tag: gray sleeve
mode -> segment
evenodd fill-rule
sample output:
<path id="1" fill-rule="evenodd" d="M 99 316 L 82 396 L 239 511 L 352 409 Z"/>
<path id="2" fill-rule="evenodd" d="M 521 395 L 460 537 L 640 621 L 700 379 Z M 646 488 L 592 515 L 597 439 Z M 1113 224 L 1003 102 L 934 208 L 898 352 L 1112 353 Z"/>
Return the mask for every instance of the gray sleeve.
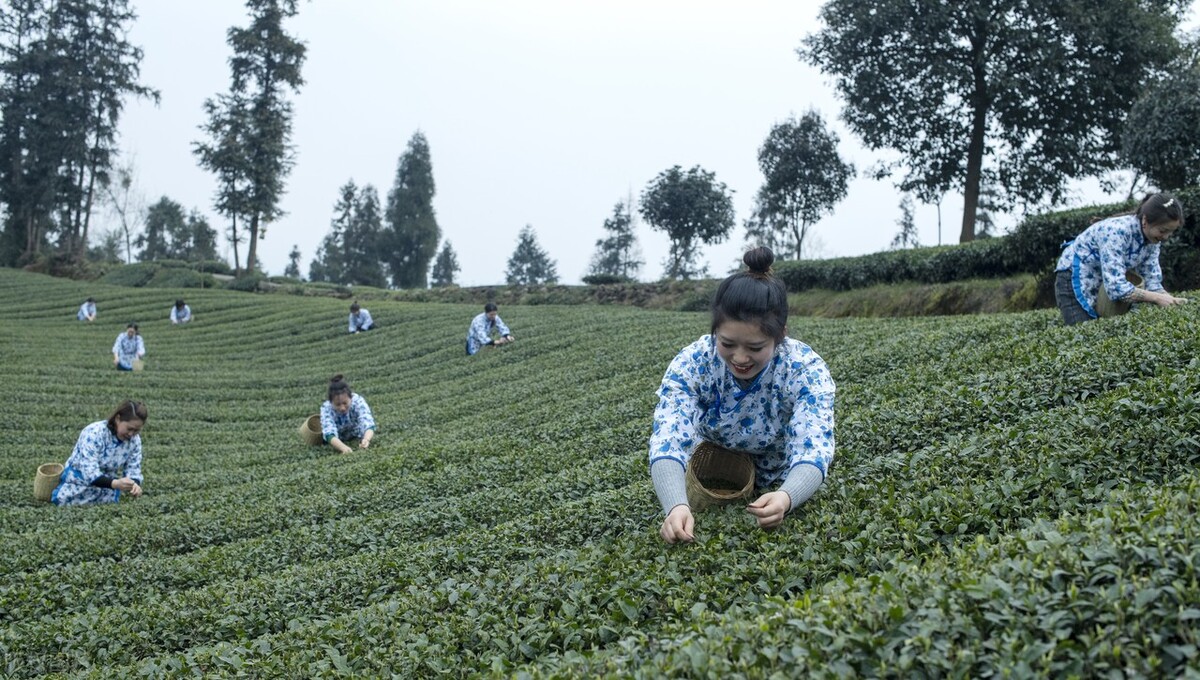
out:
<path id="1" fill-rule="evenodd" d="M 816 466 L 807 464 L 799 464 L 792 468 L 779 490 L 787 493 L 791 499 L 791 506 L 790 510 L 794 510 L 812 496 L 822 483 L 824 478 L 821 472 Z"/>
<path id="2" fill-rule="evenodd" d="M 669 514 L 673 508 L 681 504 L 689 506 L 686 491 L 686 484 L 684 468 L 676 460 L 663 458 L 656 461 L 651 465 L 651 476 L 654 487 L 664 513 Z"/>

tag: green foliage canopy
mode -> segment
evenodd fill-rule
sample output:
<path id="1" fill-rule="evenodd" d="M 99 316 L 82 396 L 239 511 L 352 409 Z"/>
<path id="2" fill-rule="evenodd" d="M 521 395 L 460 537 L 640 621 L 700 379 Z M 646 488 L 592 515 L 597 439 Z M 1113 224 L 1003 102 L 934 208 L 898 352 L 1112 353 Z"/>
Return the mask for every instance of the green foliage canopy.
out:
<path id="1" fill-rule="evenodd" d="M 1052 0 L 975 0 L 968 2 L 911 2 L 907 0 L 828 0 L 821 9 L 822 28 L 804 39 L 799 56 L 834 78 L 834 84 L 843 101 L 842 119 L 870 150 L 893 149 L 901 158 L 885 167 L 904 169 L 898 187 L 927 196 L 957 186 L 965 193 L 960 241 L 972 240 L 980 183 L 990 178 L 1003 192 L 1003 202 L 1033 204 L 1062 199 L 1068 180 L 1095 175 L 1118 166 L 1119 135 L 1128 109 L 1150 76 L 1165 67 L 1180 49 L 1173 32 L 1188 3 L 1184 0 L 1097 0 L 1087 3 Z"/>
<path id="2" fill-rule="evenodd" d="M 708 244 L 720 243 L 727 237 L 734 224 L 734 211 L 731 196 L 725 184 L 716 180 L 714 174 L 697 165 L 685 172 L 676 165 L 657 175 L 641 193 L 639 213 L 654 229 L 665 232 L 671 240 L 671 251 L 665 262 L 666 268 L 665 277 L 671 279 L 689 279 L 703 274 L 705 269 L 697 267 L 697 242 Z"/>
<path id="3" fill-rule="evenodd" d="M 392 284 L 398 288 L 426 288 L 430 263 L 436 253 L 441 234 L 432 203 L 435 192 L 429 144 L 424 134 L 418 130 L 410 139 L 406 150 L 399 159 L 393 187 L 388 193 L 386 217 L 387 227 L 381 243 L 391 272 Z"/>

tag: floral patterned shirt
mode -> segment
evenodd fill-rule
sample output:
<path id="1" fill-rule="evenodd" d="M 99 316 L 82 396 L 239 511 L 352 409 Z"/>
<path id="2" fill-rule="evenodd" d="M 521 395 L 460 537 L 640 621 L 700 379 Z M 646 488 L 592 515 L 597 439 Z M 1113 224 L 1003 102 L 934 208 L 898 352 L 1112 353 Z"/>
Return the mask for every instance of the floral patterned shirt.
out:
<path id="1" fill-rule="evenodd" d="M 492 341 L 492 330 L 498 331 L 499 335 L 503 337 L 511 334 L 510 329 L 497 314 L 495 321 L 489 320 L 486 312 L 476 316 L 471 323 L 467 335 L 467 353 L 472 355 L 476 353 L 485 345 Z"/>
<path id="2" fill-rule="evenodd" d="M 1144 279 L 1146 289 L 1150 291 L 1162 291 L 1162 272 L 1159 261 L 1161 245 L 1145 239 L 1137 215 L 1123 215 L 1106 219 L 1091 225 L 1073 240 L 1067 243 L 1056 265 L 1056 271 L 1071 271 L 1073 288 L 1078 302 L 1091 317 L 1096 318 L 1095 304 L 1102 285 L 1111 300 L 1120 300 L 1133 293 L 1135 286 L 1126 277 L 1126 270 L 1133 269 Z"/>
<path id="3" fill-rule="evenodd" d="M 171 307 L 170 316 L 170 320 L 174 323 L 185 323 L 191 321 L 191 313 L 190 306 L 185 304 L 182 309 L 182 310 L 174 306 Z"/>
<path id="4" fill-rule="evenodd" d="M 87 302 L 81 303 L 81 305 L 77 313 L 77 320 L 82 321 L 86 320 L 89 316 L 94 317 L 96 314 L 96 307 L 95 303 Z"/>
<path id="5" fill-rule="evenodd" d="M 121 364 L 126 365 L 130 365 L 134 359 L 144 356 L 145 350 L 143 339 L 141 335 L 135 335 L 132 339 L 124 331 L 117 336 L 112 349 L 112 353 L 117 356 Z"/>
<path id="6" fill-rule="evenodd" d="M 374 430 L 376 426 L 371 410 L 364 398 L 357 394 L 352 394 L 349 408 L 345 414 L 338 413 L 333 407 L 331 402 L 327 399 L 322 405 L 320 411 L 320 418 L 324 440 L 328 442 L 336 436 L 343 441 L 362 438 L 368 430 Z"/>
<path id="7" fill-rule="evenodd" d="M 719 355 L 713 336 L 707 335 L 683 349 L 672 362 L 661 383 L 649 446 L 650 465 L 661 459 L 675 460 L 685 467 L 694 448 L 703 440 L 750 453 L 756 462 L 756 486 L 767 487 L 783 481 L 796 465 L 814 465 L 825 477 L 834 454 L 834 406 L 835 385 L 824 361 L 807 345 L 789 337 L 777 345 L 772 359 L 747 388 L 743 388 Z"/>
<path id="8" fill-rule="evenodd" d="M 51 499 L 55 505 L 84 505 L 98 503 L 116 502 L 121 494 L 119 490 L 91 486 L 92 482 L 103 476 L 115 478 L 128 477 L 142 485 L 142 447 L 140 435 L 135 435 L 128 441 L 122 441 L 109 430 L 107 420 L 102 420 L 90 424 L 83 429 L 60 477 L 60 482 L 53 492 Z"/>

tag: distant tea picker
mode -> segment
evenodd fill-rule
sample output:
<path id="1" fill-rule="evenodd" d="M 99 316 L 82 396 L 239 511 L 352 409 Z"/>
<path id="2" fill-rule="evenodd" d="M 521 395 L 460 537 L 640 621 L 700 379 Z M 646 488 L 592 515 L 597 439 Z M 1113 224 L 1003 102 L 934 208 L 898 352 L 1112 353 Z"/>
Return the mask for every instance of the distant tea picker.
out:
<path id="1" fill-rule="evenodd" d="M 375 328 L 375 323 L 369 311 L 361 307 L 356 300 L 350 307 L 348 330 L 350 334 L 367 331 Z"/>
<path id="2" fill-rule="evenodd" d="M 498 315 L 498 309 L 496 304 L 488 302 L 484 307 L 484 312 L 476 316 L 469 326 L 466 341 L 466 355 L 475 355 L 482 347 L 502 345 L 516 341 L 508 327 Z M 498 337 L 492 338 L 495 333 Z"/>
<path id="3" fill-rule="evenodd" d="M 1070 325 L 1128 311 L 1133 303 L 1147 303 L 1163 306 L 1171 306 L 1187 302 L 1185 298 L 1174 297 L 1164 290 L 1162 283 L 1163 276 L 1159 260 L 1161 245 L 1179 229 L 1184 219 L 1184 209 L 1178 199 L 1163 193 L 1148 195 L 1134 212 L 1107 218 L 1091 225 L 1073 240 L 1066 243 L 1056 266 L 1055 297 L 1065 324 Z M 1128 278 L 1131 270 L 1145 287 L 1140 287 Z"/>
<path id="4" fill-rule="evenodd" d="M 114 367 L 122 371 L 133 371 L 135 366 L 134 362 L 143 358 L 146 351 L 142 337 L 139 332 L 137 323 L 130 322 L 127 326 L 126 330 L 117 336 L 112 349 Z"/>
<path id="5" fill-rule="evenodd" d="M 81 305 L 77 313 L 77 320 L 82 321 L 93 322 L 95 321 L 97 312 L 95 300 L 93 297 L 88 297 Z"/>
<path id="6" fill-rule="evenodd" d="M 342 374 L 336 374 L 330 380 L 327 393 L 327 399 L 320 408 L 320 421 L 324 440 L 341 453 L 349 453 L 354 449 L 347 443 L 358 439 L 360 449 L 368 448 L 375 435 L 376 424 L 370 407 L 362 396 L 353 392 Z"/>

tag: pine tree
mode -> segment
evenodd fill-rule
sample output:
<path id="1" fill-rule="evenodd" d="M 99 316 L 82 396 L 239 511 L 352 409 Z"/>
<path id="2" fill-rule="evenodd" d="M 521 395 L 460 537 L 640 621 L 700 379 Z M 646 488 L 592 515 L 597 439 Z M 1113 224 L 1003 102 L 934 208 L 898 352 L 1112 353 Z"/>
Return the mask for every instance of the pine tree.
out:
<path id="1" fill-rule="evenodd" d="M 506 280 L 509 285 L 531 285 L 553 283 L 557 283 L 556 263 L 549 259 L 548 255 L 538 244 L 531 225 L 526 225 L 520 232 L 517 245 L 507 264 Z"/>
<path id="2" fill-rule="evenodd" d="M 301 279 L 299 263 L 301 258 L 301 254 L 298 247 L 298 244 L 294 244 L 288 256 L 289 260 L 289 264 L 285 268 L 283 276 L 296 279 Z"/>
<path id="3" fill-rule="evenodd" d="M 448 240 L 444 244 L 435 261 L 431 278 L 433 287 L 447 287 L 455 284 L 456 273 L 460 271 L 460 267 L 456 254 Z"/>
<path id="4" fill-rule="evenodd" d="M 633 230 L 633 214 L 630 206 L 624 202 L 618 202 L 614 207 L 611 217 L 606 219 L 603 226 L 609 236 L 596 241 L 597 250 L 593 257 L 587 278 L 602 279 L 633 280 L 642 264 L 636 251 L 636 237 Z"/>
<path id="5" fill-rule="evenodd" d="M 429 265 L 437 251 L 440 233 L 432 203 L 435 192 L 429 146 L 424 134 L 418 131 L 413 135 L 399 161 L 393 187 L 388 194 L 386 219 L 388 227 L 381 242 L 390 271 L 393 285 L 398 288 L 426 288 Z"/>

